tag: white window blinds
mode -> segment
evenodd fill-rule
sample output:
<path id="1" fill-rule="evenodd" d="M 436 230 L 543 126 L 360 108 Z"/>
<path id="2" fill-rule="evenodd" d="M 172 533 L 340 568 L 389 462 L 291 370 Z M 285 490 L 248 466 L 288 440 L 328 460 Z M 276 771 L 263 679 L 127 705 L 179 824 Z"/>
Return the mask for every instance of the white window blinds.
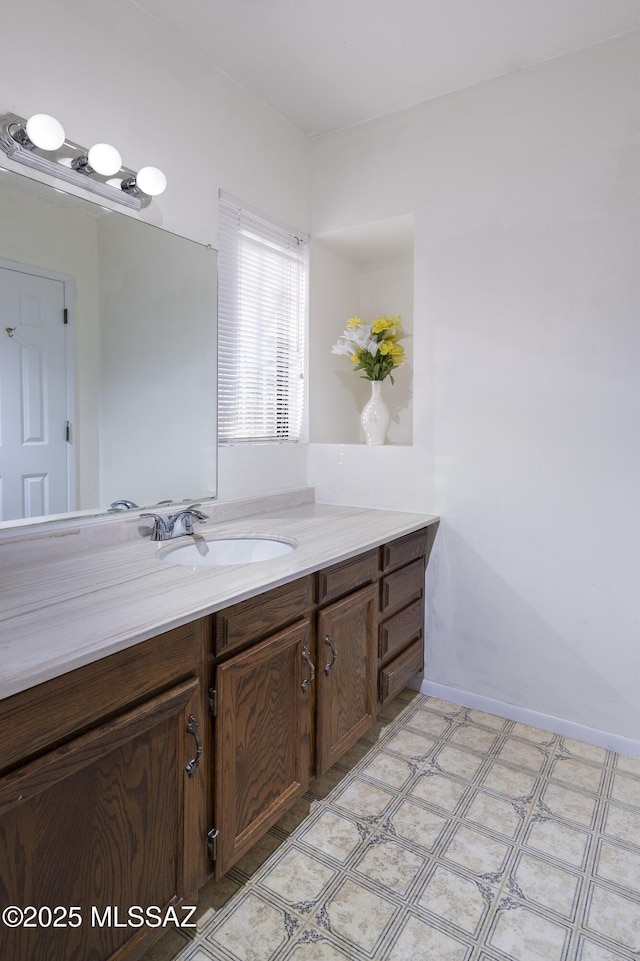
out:
<path id="1" fill-rule="evenodd" d="M 218 439 L 221 444 L 298 441 L 301 432 L 304 392 L 304 342 L 308 265 L 308 238 L 241 206 L 239 201 L 221 192 L 219 208 L 219 253 L 218 362 L 219 368 Z"/>

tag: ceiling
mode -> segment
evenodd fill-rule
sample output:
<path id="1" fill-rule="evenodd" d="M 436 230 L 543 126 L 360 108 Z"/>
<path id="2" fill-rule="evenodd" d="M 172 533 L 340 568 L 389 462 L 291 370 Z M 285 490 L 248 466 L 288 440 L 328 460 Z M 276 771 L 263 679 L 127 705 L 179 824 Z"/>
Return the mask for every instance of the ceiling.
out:
<path id="1" fill-rule="evenodd" d="M 194 51 L 272 107 L 308 137 L 314 137 L 419 103 L 572 51 L 587 47 L 640 28 L 640 0 L 179 0 L 129 0 L 180 38 Z"/>

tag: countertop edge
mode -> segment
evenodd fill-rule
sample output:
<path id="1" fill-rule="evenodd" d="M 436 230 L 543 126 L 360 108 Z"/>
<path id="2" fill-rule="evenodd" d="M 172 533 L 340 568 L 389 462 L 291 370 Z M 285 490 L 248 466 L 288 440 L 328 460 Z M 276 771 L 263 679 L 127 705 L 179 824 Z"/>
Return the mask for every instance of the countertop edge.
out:
<path id="1" fill-rule="evenodd" d="M 246 581 L 207 601 L 196 600 L 182 604 L 180 600 L 180 587 L 186 584 L 195 595 L 200 582 L 204 594 L 207 584 L 206 577 L 199 577 L 189 569 L 164 566 L 157 568 L 152 554 L 148 572 L 149 582 L 161 576 L 167 579 L 167 570 L 174 572 L 175 588 L 175 613 L 155 618 L 148 614 L 143 618 L 132 618 L 129 629 L 117 629 L 82 646 L 71 646 L 50 656 L 46 644 L 37 644 L 36 629 L 32 628 L 31 651 L 11 673 L 0 671 L 0 701 L 181 626 L 330 566 L 377 547 L 386 542 L 440 522 L 437 515 L 319 504 L 311 506 L 327 514 L 327 522 L 332 512 L 336 515 L 330 523 L 340 525 L 348 517 L 352 522 L 360 518 L 367 521 L 369 531 L 356 538 L 349 547 L 323 548 L 312 558 L 309 553 L 312 545 L 305 543 L 303 548 L 286 557 L 296 559 L 285 564 L 280 559 L 253 566 L 243 564 L 242 571 L 249 575 Z M 247 516 L 226 526 L 263 526 L 277 519 L 277 512 Z M 59 617 L 82 620 L 83 610 L 90 603 L 84 596 L 77 599 L 75 612 L 73 601 L 60 608 Z M 18 653 L 18 644 L 8 643 L 0 632 L 0 656 L 5 668 L 10 662 L 12 653 Z M 18 632 L 22 614 L 12 619 Z M 102 595 L 98 585 L 94 600 Z M 58 624 L 58 631 L 63 635 L 63 624 Z"/>

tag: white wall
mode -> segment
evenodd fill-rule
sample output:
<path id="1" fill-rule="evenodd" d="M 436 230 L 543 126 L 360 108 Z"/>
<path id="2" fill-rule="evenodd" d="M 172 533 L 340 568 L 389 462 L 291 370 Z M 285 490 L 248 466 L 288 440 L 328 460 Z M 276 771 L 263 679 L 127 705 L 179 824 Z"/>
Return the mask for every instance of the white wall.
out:
<path id="1" fill-rule="evenodd" d="M 427 644 L 427 676 L 435 682 L 639 741 L 640 638 L 637 582 L 640 569 L 640 393 L 640 217 L 640 34 L 632 35 L 312 142 L 312 232 L 319 233 L 414 211 L 415 215 L 414 447 L 397 449 L 312 445 L 309 475 L 319 498 L 434 511 L 444 517 L 429 568 L 430 628 Z"/>
<path id="2" fill-rule="evenodd" d="M 279 219 L 303 229 L 307 229 L 307 141 L 297 130 L 222 74 L 209 67 L 128 0 L 116 0 L 104 5 L 82 0 L 22 0 L 2 11 L 3 37 L 10 38 L 0 59 L 0 112 L 12 111 L 25 117 L 37 112 L 49 112 L 61 120 L 70 139 L 88 146 L 99 139 L 114 143 L 121 150 L 124 163 L 135 170 L 149 162 L 165 170 L 169 189 L 142 214 L 144 218 L 197 241 L 217 246 L 217 194 L 220 187 Z M 222 496 L 234 496 L 237 491 L 259 492 L 266 487 L 294 487 L 306 483 L 306 449 L 283 446 L 276 451 L 255 448 L 250 472 L 246 472 L 244 453 L 226 449 L 219 461 L 219 490 Z"/>

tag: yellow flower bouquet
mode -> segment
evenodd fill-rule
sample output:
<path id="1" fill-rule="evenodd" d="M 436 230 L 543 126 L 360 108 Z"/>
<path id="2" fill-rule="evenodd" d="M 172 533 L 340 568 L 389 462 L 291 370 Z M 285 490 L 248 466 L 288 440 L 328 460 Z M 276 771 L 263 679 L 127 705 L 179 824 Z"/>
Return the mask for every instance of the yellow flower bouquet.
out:
<path id="1" fill-rule="evenodd" d="M 403 330 L 401 318 L 397 316 L 387 316 L 383 315 L 370 322 L 365 322 L 356 316 L 349 319 L 345 329 L 332 349 L 332 353 L 349 356 L 354 365 L 353 369 L 363 371 L 362 378 L 371 381 L 381 381 L 389 377 L 394 384 L 392 371 L 404 362 L 405 355 L 403 346 L 398 342 Z"/>

